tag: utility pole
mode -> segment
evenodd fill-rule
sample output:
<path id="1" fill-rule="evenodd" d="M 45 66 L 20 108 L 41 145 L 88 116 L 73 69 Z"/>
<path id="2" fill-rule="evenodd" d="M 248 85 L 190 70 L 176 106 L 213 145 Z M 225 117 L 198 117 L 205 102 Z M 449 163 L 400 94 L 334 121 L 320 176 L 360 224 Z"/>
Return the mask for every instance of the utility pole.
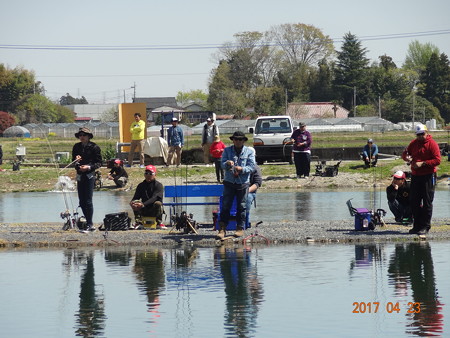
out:
<path id="1" fill-rule="evenodd" d="M 288 104 L 288 98 L 287 87 L 285 90 L 285 113 L 287 116 Z"/>
<path id="2" fill-rule="evenodd" d="M 416 86 L 416 82 L 414 82 L 413 91 L 412 96 L 413 94 L 412 111 L 412 127 L 414 131 L 415 125 L 415 100 Z"/>
<path id="3" fill-rule="evenodd" d="M 356 86 L 354 86 L 354 95 L 353 99 L 354 105 L 354 117 L 356 117 Z"/>
<path id="4" fill-rule="evenodd" d="M 378 102 L 378 108 L 379 118 L 381 118 L 381 99 L 379 95 Z"/>
<path id="5" fill-rule="evenodd" d="M 131 87 L 134 91 L 133 96 L 133 102 L 135 102 L 136 96 L 136 85 L 134 81 L 134 85 Z"/>

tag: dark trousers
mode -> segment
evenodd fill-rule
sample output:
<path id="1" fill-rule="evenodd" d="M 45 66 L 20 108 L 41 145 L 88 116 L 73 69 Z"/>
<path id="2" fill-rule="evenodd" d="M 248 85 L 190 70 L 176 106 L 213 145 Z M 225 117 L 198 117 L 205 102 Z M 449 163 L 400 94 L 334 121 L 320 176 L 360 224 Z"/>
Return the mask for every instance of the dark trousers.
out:
<path id="1" fill-rule="evenodd" d="M 294 162 L 296 169 L 296 175 L 299 176 L 309 176 L 310 172 L 310 164 L 311 154 L 306 152 L 294 152 Z"/>
<path id="2" fill-rule="evenodd" d="M 388 205 L 390 210 L 393 214 L 397 222 L 402 222 L 403 219 L 412 217 L 412 211 L 410 205 L 404 205 L 399 203 L 397 199 L 392 202 L 388 201 Z"/>
<path id="3" fill-rule="evenodd" d="M 431 174 L 421 176 L 412 175 L 411 179 L 410 194 L 410 199 L 414 222 L 413 229 L 420 230 L 429 230 L 431 227 L 431 221 L 433 209 L 433 204 L 435 188 L 435 173 Z"/>
<path id="4" fill-rule="evenodd" d="M 214 158 L 214 162 L 216 175 L 217 181 L 220 182 L 223 180 L 224 176 L 224 171 L 222 167 L 221 166 L 221 158 Z"/>
<path id="5" fill-rule="evenodd" d="M 370 157 L 368 162 L 364 157 L 364 159 L 365 167 L 376 166 L 378 159 L 378 155 L 375 155 L 373 159 L 370 159 Z"/>
<path id="6" fill-rule="evenodd" d="M 237 206 L 236 223 L 237 229 L 244 229 L 244 226 L 246 218 L 246 209 L 248 189 L 248 185 L 235 184 L 224 181 L 224 185 L 223 196 L 223 200 L 222 207 L 220 213 L 220 222 L 227 226 L 229 221 L 230 216 L 230 212 L 234 198 L 236 197 Z"/>
<path id="7" fill-rule="evenodd" d="M 134 211 L 135 219 L 140 219 L 142 216 L 155 217 L 157 223 L 161 223 L 162 222 L 162 218 L 164 211 L 162 202 L 158 201 L 157 201 L 152 204 L 148 206 L 144 207 L 139 210 Z"/>
<path id="8" fill-rule="evenodd" d="M 79 201 L 79 205 L 86 219 L 87 225 L 88 227 L 93 225 L 93 214 L 94 210 L 93 203 L 93 195 L 95 180 L 95 176 L 92 172 L 88 174 L 82 174 L 77 176 L 77 188 Z"/>

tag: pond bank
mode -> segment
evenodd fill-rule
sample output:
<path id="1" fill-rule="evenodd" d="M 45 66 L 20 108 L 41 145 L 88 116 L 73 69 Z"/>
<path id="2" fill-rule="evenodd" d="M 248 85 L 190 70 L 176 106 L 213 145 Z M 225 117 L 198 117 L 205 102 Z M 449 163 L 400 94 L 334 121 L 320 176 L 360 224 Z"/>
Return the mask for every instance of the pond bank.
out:
<path id="1" fill-rule="evenodd" d="M 66 248 L 116 246 L 165 246 L 194 245 L 200 247 L 212 247 L 222 244 L 214 238 L 217 232 L 212 229 L 211 225 L 205 225 L 198 229 L 198 234 L 178 234 L 176 230 L 137 230 L 106 232 L 97 230 L 91 233 L 81 233 L 74 230 L 62 231 L 62 223 L 8 223 L 0 225 L 0 248 Z M 324 222 L 316 221 L 306 221 L 263 223 L 256 228 L 247 229 L 246 236 L 258 233 L 258 236 L 246 240 L 246 244 L 256 244 L 266 245 L 268 240 L 270 245 L 291 244 L 338 243 L 369 243 L 392 242 L 408 242 L 420 240 L 418 236 L 407 234 L 410 227 L 394 223 L 389 218 L 385 227 L 378 227 L 373 231 L 354 231 L 353 220 Z M 434 219 L 430 233 L 427 236 L 427 240 L 435 241 L 440 240 L 450 240 L 450 219 Z M 244 238 L 223 242 L 227 245 L 243 245 Z"/>

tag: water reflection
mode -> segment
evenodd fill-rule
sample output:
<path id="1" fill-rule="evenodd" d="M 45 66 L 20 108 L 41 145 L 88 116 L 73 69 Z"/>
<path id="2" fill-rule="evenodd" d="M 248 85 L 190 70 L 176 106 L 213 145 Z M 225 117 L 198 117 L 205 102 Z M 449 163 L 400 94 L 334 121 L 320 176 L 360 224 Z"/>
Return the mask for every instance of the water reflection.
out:
<path id="1" fill-rule="evenodd" d="M 350 266 L 350 271 L 352 271 L 356 268 L 368 268 L 372 266 L 375 261 L 375 264 L 381 264 L 383 259 L 383 246 L 378 244 L 372 244 L 355 245 L 355 259 L 351 261 Z"/>
<path id="2" fill-rule="evenodd" d="M 165 281 L 163 254 L 161 249 L 151 249 L 153 250 L 137 251 L 135 259 L 135 265 L 133 270 L 139 282 L 139 289 L 146 295 L 148 303 L 147 304 L 147 310 L 150 316 L 148 322 L 152 324 L 156 323 L 159 319 L 161 315 L 159 310 L 160 306 L 160 290 L 165 286 Z"/>
<path id="3" fill-rule="evenodd" d="M 411 290 L 412 302 L 420 304 L 412 306 L 411 311 L 407 315 L 411 321 L 406 328 L 406 333 L 421 336 L 438 336 L 442 334 L 443 330 L 443 320 L 442 309 L 443 305 L 440 302 L 437 290 L 433 263 L 430 244 L 426 242 L 402 244 L 396 245 L 389 264 L 388 275 L 391 282 L 395 287 L 395 291 L 396 295 L 406 295 L 408 291 L 408 286 Z"/>
<path id="4" fill-rule="evenodd" d="M 86 252 L 82 251 L 69 250 L 71 251 L 65 251 L 65 260 L 64 264 L 66 268 L 83 266 L 84 271 L 81 277 L 80 283 L 79 304 L 78 312 L 75 314 L 76 318 L 75 336 L 92 337 L 102 335 L 104 331 L 106 318 L 105 314 L 104 295 L 100 292 L 97 289 L 95 281 L 94 264 L 94 251 L 88 251 Z"/>
<path id="5" fill-rule="evenodd" d="M 263 300 L 263 289 L 256 270 L 256 264 L 252 264 L 250 257 L 250 251 L 240 248 L 226 248 L 222 246 L 217 249 L 215 253 L 215 265 L 219 267 L 225 285 L 226 301 L 226 312 L 224 316 L 224 326 L 228 336 L 246 337 L 254 335 L 256 326 L 257 315 L 259 307 Z"/>
<path id="6" fill-rule="evenodd" d="M 295 219 L 298 220 L 307 220 L 314 219 L 313 215 L 314 213 L 314 208 L 312 208 L 311 203 L 312 198 L 311 193 L 311 192 L 306 191 L 304 192 L 297 192 L 296 191 L 294 201 L 293 199 L 295 214 Z"/>

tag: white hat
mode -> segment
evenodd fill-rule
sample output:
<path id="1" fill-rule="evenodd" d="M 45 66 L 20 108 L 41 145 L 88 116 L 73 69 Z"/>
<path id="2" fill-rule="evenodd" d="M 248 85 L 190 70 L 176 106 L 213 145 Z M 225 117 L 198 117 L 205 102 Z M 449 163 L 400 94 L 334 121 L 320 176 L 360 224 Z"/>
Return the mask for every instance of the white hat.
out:
<path id="1" fill-rule="evenodd" d="M 403 171 L 399 170 L 400 171 L 395 172 L 393 176 L 394 178 L 398 178 L 405 179 L 406 177 L 405 173 Z"/>
<path id="2" fill-rule="evenodd" d="M 178 119 L 175 117 L 173 117 L 172 120 L 172 122 L 178 122 Z"/>
<path id="3" fill-rule="evenodd" d="M 208 122 L 212 121 L 212 119 L 208 117 L 206 120 Z"/>
<path id="4" fill-rule="evenodd" d="M 427 131 L 427 127 L 426 126 L 422 124 L 417 124 L 419 125 L 416 125 L 415 129 L 415 133 L 416 135 L 425 133 Z"/>

